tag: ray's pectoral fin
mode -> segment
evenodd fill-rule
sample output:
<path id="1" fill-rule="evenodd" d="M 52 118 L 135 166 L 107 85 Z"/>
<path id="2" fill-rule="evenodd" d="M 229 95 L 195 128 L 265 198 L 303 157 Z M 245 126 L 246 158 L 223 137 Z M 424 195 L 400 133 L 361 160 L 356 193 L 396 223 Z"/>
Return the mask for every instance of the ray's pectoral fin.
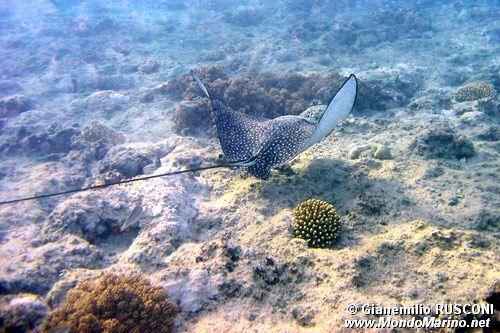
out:
<path id="1" fill-rule="evenodd" d="M 267 121 L 263 121 L 233 110 L 226 106 L 222 101 L 215 99 L 210 99 L 210 96 L 205 86 L 196 73 L 192 69 L 191 74 L 193 78 L 206 97 L 211 100 L 211 106 L 212 110 L 211 115 L 217 129 L 218 138 L 225 156 L 227 160 L 235 163 L 227 166 L 249 166 L 247 160 L 252 158 L 259 149 L 262 142 L 266 136 L 267 128 Z"/>
<path id="2" fill-rule="evenodd" d="M 320 119 L 312 135 L 305 143 L 301 151 L 304 151 L 330 134 L 336 126 L 350 114 L 353 108 L 357 93 L 358 85 L 356 76 L 352 73 L 349 78 L 344 83 L 335 95 Z"/>

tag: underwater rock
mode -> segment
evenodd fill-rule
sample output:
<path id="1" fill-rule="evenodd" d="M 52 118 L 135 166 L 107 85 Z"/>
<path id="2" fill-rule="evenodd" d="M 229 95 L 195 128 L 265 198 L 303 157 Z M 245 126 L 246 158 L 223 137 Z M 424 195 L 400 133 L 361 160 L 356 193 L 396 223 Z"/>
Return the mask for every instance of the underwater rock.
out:
<path id="1" fill-rule="evenodd" d="M 314 326 L 315 324 L 314 320 L 315 314 L 317 311 L 314 310 L 309 307 L 297 307 L 293 308 L 292 313 L 291 313 L 293 318 L 296 319 L 299 324 L 299 325 L 307 327 L 308 326 Z"/>
<path id="2" fill-rule="evenodd" d="M 79 36 L 84 37 L 90 37 L 95 35 L 112 34 L 118 29 L 119 29 L 119 25 L 112 18 L 108 16 L 103 13 L 100 15 L 96 15 L 83 19 L 84 18 L 79 18 L 74 21 L 73 22 L 72 30 Z"/>
<path id="3" fill-rule="evenodd" d="M 283 63 L 286 62 L 291 62 L 296 61 L 299 59 L 299 55 L 295 52 L 291 50 L 286 49 L 284 50 L 280 50 L 275 53 L 276 61 Z"/>
<path id="4" fill-rule="evenodd" d="M 409 103 L 408 108 L 415 111 L 430 110 L 441 110 L 445 109 L 447 110 L 451 108 L 453 104 L 451 96 L 444 91 L 438 90 L 428 90 L 424 96 L 414 99 Z"/>
<path id="5" fill-rule="evenodd" d="M 426 236 L 416 241 L 413 246 L 413 252 L 420 256 L 429 251 L 433 248 L 438 248 L 444 250 L 450 250 L 455 249 L 461 245 L 463 240 L 462 239 L 461 234 L 453 231 L 439 230 L 431 230 Z"/>
<path id="6" fill-rule="evenodd" d="M 72 140 L 75 147 L 86 148 L 93 155 L 96 160 L 101 160 L 112 147 L 122 144 L 126 141 L 125 135 L 116 131 L 115 130 L 96 121 L 95 121 L 88 125 L 77 135 L 73 136 Z"/>
<path id="7" fill-rule="evenodd" d="M 498 117 L 500 114 L 500 101 L 497 99 L 483 99 L 477 101 L 477 109 L 482 112 L 492 117 Z"/>
<path id="8" fill-rule="evenodd" d="M 308 42 L 312 41 L 320 37 L 323 33 L 331 28 L 330 25 L 325 22 L 314 19 L 312 20 L 308 20 L 304 22 L 299 23 L 289 28 L 288 29 L 288 34 L 301 40 Z M 338 38 L 336 41 L 338 42 Z"/>
<path id="9" fill-rule="evenodd" d="M 359 78 L 358 94 L 355 105 L 355 109 L 366 110 L 385 110 L 389 108 L 400 107 L 406 106 L 410 103 L 411 99 L 424 84 L 424 76 L 421 68 L 414 68 L 400 65 L 399 67 L 391 69 L 381 68 L 365 75 Z"/>
<path id="10" fill-rule="evenodd" d="M 414 151 L 418 155 L 422 156 L 428 159 L 442 158 L 445 159 L 459 159 L 472 157 L 475 153 L 474 147 L 471 141 L 466 138 L 456 134 L 454 130 L 448 127 L 442 128 L 432 128 L 425 131 L 414 140 L 410 146 L 410 150 Z"/>
<path id="11" fill-rule="evenodd" d="M 28 332 L 35 331 L 35 328 L 41 325 L 43 319 L 46 315 L 48 311 L 48 307 L 41 297 L 37 295 L 20 293 L 16 295 L 5 295 L 0 298 L 0 325 L 5 332 Z"/>
<path id="12" fill-rule="evenodd" d="M 484 249 L 488 248 L 492 245 L 492 241 L 483 237 L 484 236 L 480 233 L 472 233 L 474 234 L 469 234 L 467 238 L 467 245 L 471 248 L 480 249 Z"/>
<path id="13" fill-rule="evenodd" d="M 311 275 L 308 273 L 314 264 L 309 257 L 301 255 L 290 261 L 279 262 L 276 260 L 262 254 L 253 267 L 253 274 L 252 278 L 254 282 L 254 286 L 256 290 L 270 290 L 271 287 L 280 284 L 285 285 L 295 283 L 300 283 L 308 279 Z"/>
<path id="14" fill-rule="evenodd" d="M 233 272 L 238 265 L 238 263 L 242 258 L 244 253 L 241 247 L 237 245 L 230 241 L 224 240 L 219 240 L 215 241 L 208 241 L 202 245 L 200 254 L 195 258 L 196 263 L 213 261 L 219 265 L 222 264 L 224 268 L 229 272 Z"/>
<path id="15" fill-rule="evenodd" d="M 231 298 L 240 297 L 245 293 L 245 281 L 236 277 L 232 273 L 238 269 L 239 265 L 245 254 L 241 247 L 225 239 L 209 240 L 200 246 L 193 247 L 183 246 L 178 253 L 171 255 L 176 258 L 173 263 L 168 263 L 167 267 L 174 267 L 178 264 L 177 260 L 181 258 L 195 258 L 196 267 L 192 268 L 183 267 L 180 269 L 171 270 L 161 279 L 168 281 L 164 286 L 170 295 L 179 302 L 182 311 L 193 313 L 201 311 L 207 308 L 213 300 L 218 300 L 224 302 Z"/>
<path id="16" fill-rule="evenodd" d="M 212 127 L 211 112 L 211 108 L 208 99 L 199 97 L 189 101 L 183 101 L 176 106 L 174 120 L 175 131 L 183 135 L 198 136 L 206 136 Z"/>
<path id="17" fill-rule="evenodd" d="M 219 50 L 219 51 L 208 52 L 204 52 L 202 56 L 203 60 L 207 62 L 221 61 L 225 59 L 227 54 L 223 50 Z"/>
<path id="18" fill-rule="evenodd" d="M 159 66 L 157 62 L 153 59 L 151 58 L 149 58 L 145 60 L 137 67 L 137 70 L 141 73 L 148 74 L 153 73 L 157 71 Z"/>
<path id="19" fill-rule="evenodd" d="M 479 230 L 489 230 L 494 231 L 499 229 L 500 227 L 500 214 L 497 213 L 499 212 L 493 212 L 485 209 L 481 209 L 478 213 L 476 217 L 474 219 L 474 224 L 476 229 Z"/>
<path id="20" fill-rule="evenodd" d="M 387 201 L 382 194 L 375 194 L 368 192 L 364 192 L 356 199 L 356 210 L 361 214 L 369 216 L 377 216 L 382 214 L 386 212 L 387 205 Z"/>
<path id="21" fill-rule="evenodd" d="M 463 86 L 458 89 L 455 95 L 455 100 L 458 102 L 472 101 L 482 99 L 490 98 L 496 95 L 496 91 L 490 83 L 484 82 L 474 82 Z"/>
<path id="22" fill-rule="evenodd" d="M 13 95 L 0 100 L 0 118 L 12 117 L 27 111 L 31 110 L 35 107 L 35 103 L 30 99 L 21 95 Z"/>
<path id="23" fill-rule="evenodd" d="M 60 237 L 54 233 L 49 232 L 46 237 L 44 235 L 32 241 L 33 247 L 31 247 L 11 265 L 10 271 L 0 277 L 0 291 L 4 294 L 11 294 L 25 292 L 42 295 L 47 293 L 51 288 L 55 281 L 59 280 L 59 274 L 65 270 L 80 268 L 96 269 L 102 265 L 102 254 L 96 247 L 81 239 L 72 235 Z M 53 239 L 58 238 L 57 242 L 51 242 L 49 238 Z"/>
<path id="24" fill-rule="evenodd" d="M 393 41 L 404 38 L 419 38 L 423 33 L 434 30 L 428 19 L 419 12 L 406 10 L 400 9 L 383 10 L 375 14 L 373 19 L 376 23 L 378 28 L 375 32 L 380 39 L 380 41 Z"/>
<path id="25" fill-rule="evenodd" d="M 30 117 L 14 124 L 9 124 L 9 128 L 4 130 L 9 138 L 4 144 L 0 144 L 0 151 L 9 155 L 22 153 L 27 155 L 38 156 L 55 159 L 61 158 L 56 154 L 67 154 L 72 148 L 72 137 L 78 133 L 77 124 L 69 127 L 63 127 L 56 123 L 49 123 L 44 126 L 33 126 L 29 123 Z M 54 153 L 56 156 L 49 157 Z"/>
<path id="26" fill-rule="evenodd" d="M 487 126 L 483 129 L 480 130 L 477 134 L 477 138 L 481 140 L 488 141 L 496 141 L 500 140 L 500 127 L 498 126 L 490 125 L 492 126 Z"/>
<path id="27" fill-rule="evenodd" d="M 477 126 L 485 122 L 489 117 L 482 112 L 477 111 L 473 111 L 471 112 L 467 112 L 460 116 L 459 118 L 459 122 L 461 125 L 472 126 Z"/>
<path id="28" fill-rule="evenodd" d="M 98 193 L 87 192 L 73 196 L 62 202 L 52 211 L 45 222 L 42 233 L 45 237 L 50 239 L 58 235 L 68 233 L 79 236 L 91 243 L 97 243 L 105 239 L 114 233 L 119 233 L 120 227 L 122 223 L 134 208 L 129 206 L 125 192 L 121 189 L 117 189 L 112 195 L 100 192 Z"/>
<path id="29" fill-rule="evenodd" d="M 129 76 L 115 75 L 104 75 L 102 74 L 97 76 L 95 80 L 89 84 L 85 85 L 89 88 L 95 90 L 119 90 L 130 89 L 135 87 L 135 83 L 133 79 Z"/>
<path id="30" fill-rule="evenodd" d="M 433 165 L 429 164 L 426 169 L 422 177 L 422 179 L 431 179 L 439 177 L 445 174 L 444 168 L 440 165 Z"/>
<path id="31" fill-rule="evenodd" d="M 262 287 L 271 286 L 280 283 L 286 268 L 287 267 L 281 266 L 275 266 L 274 262 L 267 260 L 265 265 L 258 265 L 254 267 L 253 272 L 253 279 Z M 272 267 L 265 267 L 270 266 Z"/>
<path id="32" fill-rule="evenodd" d="M 348 154 L 348 158 L 352 160 L 357 159 L 365 155 L 367 155 L 376 159 L 383 160 L 391 159 L 392 157 L 389 150 L 385 145 L 377 144 L 368 144 L 362 146 L 351 149 Z"/>
<path id="33" fill-rule="evenodd" d="M 233 25 L 244 27 L 255 26 L 260 24 L 264 20 L 265 16 L 261 12 L 254 8 L 244 7 L 239 7 L 234 10 L 232 10 L 225 15 L 225 21 Z"/>
<path id="34" fill-rule="evenodd" d="M 382 263 L 391 262 L 396 262 L 396 255 L 397 251 L 404 251 L 399 244 L 387 243 L 381 243 L 374 254 L 370 254 L 357 258 L 354 262 L 354 271 L 352 274 L 351 282 L 354 287 L 362 289 L 367 289 L 372 288 L 382 283 L 387 284 L 387 278 L 395 275 L 394 270 L 385 269 L 381 267 Z M 397 264 L 405 264 L 400 262 Z"/>
<path id="35" fill-rule="evenodd" d="M 460 103 L 459 105 L 455 105 L 453 109 L 453 115 L 458 116 L 460 116 L 464 114 L 469 112 L 473 112 L 477 110 L 475 106 L 476 102 L 469 102 L 465 103 Z"/>
<path id="36" fill-rule="evenodd" d="M 381 160 L 385 160 L 393 158 L 392 157 L 392 156 L 389 149 L 384 145 L 379 145 L 379 146 L 375 152 L 374 154 L 374 158 Z"/>
<path id="37" fill-rule="evenodd" d="M 111 118 L 115 114 L 119 112 L 123 111 L 129 102 L 129 98 L 126 96 L 116 92 L 112 90 L 105 90 L 93 93 L 89 96 L 83 100 L 82 105 L 86 111 L 85 113 L 97 114 L 107 119 Z"/>
<path id="38" fill-rule="evenodd" d="M 155 97 L 155 95 L 153 91 L 147 91 L 140 93 L 138 96 L 140 102 L 145 103 L 149 103 L 154 101 Z"/>
<path id="39" fill-rule="evenodd" d="M 192 177 L 181 176 L 169 178 L 167 182 L 157 182 L 152 186 L 144 186 L 141 191 L 148 200 L 143 200 L 144 217 L 141 221 L 141 228 L 127 252 L 122 256 L 122 260 L 146 268 L 164 266 L 165 257 L 171 254 L 184 243 L 192 238 L 199 227 L 197 218 L 198 213 L 197 201 L 190 193 L 202 193 L 206 190 Z M 157 171 L 164 172 L 164 168 Z"/>
<path id="40" fill-rule="evenodd" d="M 219 286 L 222 282 L 221 278 L 215 275 L 211 275 L 206 271 L 198 269 L 192 269 L 189 273 L 185 284 L 181 286 L 180 296 L 179 292 L 173 291 L 173 285 L 165 286 L 165 287 L 174 298 L 175 293 L 180 300 L 179 304 L 181 311 L 194 313 L 202 309 L 204 305 L 206 305 L 209 300 L 215 297 L 218 293 Z"/>
<path id="41" fill-rule="evenodd" d="M 366 37 L 370 36 L 363 35 L 359 36 L 359 33 L 356 32 L 356 26 L 342 26 L 334 26 L 329 29 L 320 35 L 319 40 L 324 45 L 324 49 L 329 51 L 336 47 L 335 51 L 341 48 L 349 47 L 353 48 L 354 45 L 359 44 L 363 42 L 366 43 L 366 39 L 372 40 Z M 301 38 L 309 38 L 313 39 L 319 34 L 312 34 L 301 34 L 304 36 Z"/>
<path id="42" fill-rule="evenodd" d="M 175 154 L 176 152 L 175 151 L 171 154 L 175 155 L 174 159 L 172 162 L 172 166 L 179 169 L 182 168 L 191 169 L 200 167 L 203 165 L 204 161 L 203 157 L 199 155 L 194 155 L 191 153 L 186 151 Z"/>
<path id="43" fill-rule="evenodd" d="M 130 178 L 142 174 L 144 167 L 154 162 L 156 159 L 158 152 L 156 148 L 149 145 L 138 145 L 130 144 L 128 145 L 114 146 L 99 163 L 99 171 L 101 174 L 117 172 L 125 178 Z"/>
<path id="44" fill-rule="evenodd" d="M 20 145 L 23 150 L 33 153 L 39 153 L 43 154 L 54 153 L 66 153 L 70 151 L 72 146 L 71 140 L 73 136 L 80 132 L 76 129 L 72 127 L 60 130 L 52 134 L 45 133 L 39 134 L 32 134 L 21 140 Z"/>
<path id="45" fill-rule="evenodd" d="M 327 107 L 327 105 L 318 105 L 312 106 L 308 108 L 303 112 L 299 115 L 305 118 L 314 123 L 318 122 L 323 114 Z"/>
<path id="46" fill-rule="evenodd" d="M 17 83 L 15 81 L 9 80 L 0 80 L 0 97 L 2 97 L 6 95 L 10 95 L 16 93 L 17 93 L 23 90 L 21 86 Z"/>

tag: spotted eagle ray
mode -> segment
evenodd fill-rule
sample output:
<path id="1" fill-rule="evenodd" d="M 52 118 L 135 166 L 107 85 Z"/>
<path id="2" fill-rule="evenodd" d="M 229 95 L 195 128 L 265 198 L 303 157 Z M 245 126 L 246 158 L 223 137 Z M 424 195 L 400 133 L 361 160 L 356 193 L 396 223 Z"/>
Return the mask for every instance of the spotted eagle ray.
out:
<path id="1" fill-rule="evenodd" d="M 317 123 L 300 116 L 287 115 L 268 120 L 263 120 L 232 110 L 219 100 L 211 98 L 206 88 L 196 73 L 192 69 L 191 74 L 205 96 L 210 100 L 212 108 L 212 117 L 215 122 L 219 141 L 228 163 L 165 173 L 123 180 L 106 184 L 98 185 L 52 193 L 38 195 L 10 200 L 0 201 L 0 205 L 8 204 L 103 188 L 111 186 L 143 180 L 197 171 L 225 167 L 245 167 L 254 176 L 261 179 L 268 179 L 270 175 L 270 170 L 283 165 L 299 154 L 328 136 L 338 124 L 348 116 L 353 108 L 357 93 L 357 77 L 352 73 L 335 95 L 325 110 Z"/>
<path id="2" fill-rule="evenodd" d="M 280 167 L 302 152 L 329 135 L 338 124 L 349 115 L 353 108 L 357 93 L 357 80 L 355 75 L 351 74 L 335 95 L 319 120 L 316 124 L 305 118 L 300 116 L 287 115 L 278 117 L 271 120 L 261 120 L 233 110 L 228 107 L 220 100 L 212 99 L 206 87 L 192 69 L 191 73 L 194 79 L 206 97 L 210 99 L 212 110 L 212 116 L 217 129 L 219 141 L 225 156 L 232 166 L 245 166 L 251 174 L 260 179 L 268 179 L 272 168 Z"/>

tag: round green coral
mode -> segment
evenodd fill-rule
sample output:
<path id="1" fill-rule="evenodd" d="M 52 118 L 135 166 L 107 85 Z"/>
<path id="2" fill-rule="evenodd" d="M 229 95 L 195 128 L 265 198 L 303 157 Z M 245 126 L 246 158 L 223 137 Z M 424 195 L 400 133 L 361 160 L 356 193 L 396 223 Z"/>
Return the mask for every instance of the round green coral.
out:
<path id="1" fill-rule="evenodd" d="M 294 219 L 295 237 L 303 239 L 307 241 L 310 247 L 318 247 L 322 248 L 330 246 L 336 241 L 339 236 L 341 223 L 339 214 L 333 205 L 325 201 L 314 199 L 310 199 L 298 205 L 293 211 Z"/>
<path id="2" fill-rule="evenodd" d="M 455 100 L 458 102 L 470 101 L 474 101 L 480 99 L 493 97 L 496 93 L 494 87 L 490 84 L 486 82 L 474 82 L 461 87 L 457 91 L 455 95 Z"/>

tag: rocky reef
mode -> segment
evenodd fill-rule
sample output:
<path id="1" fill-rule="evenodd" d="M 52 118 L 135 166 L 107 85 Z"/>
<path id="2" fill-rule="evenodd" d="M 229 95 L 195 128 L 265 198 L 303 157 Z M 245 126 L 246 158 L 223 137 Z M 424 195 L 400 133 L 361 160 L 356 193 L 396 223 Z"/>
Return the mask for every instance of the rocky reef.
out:
<path id="1" fill-rule="evenodd" d="M 292 73 L 287 73 L 280 75 L 270 72 L 231 78 L 227 76 L 218 65 L 207 65 L 196 70 L 213 98 L 223 100 L 230 108 L 259 118 L 270 119 L 289 114 L 296 115 L 300 114 L 310 107 L 316 105 L 329 103 L 346 78 L 335 71 L 324 74 L 312 73 L 308 74 Z M 177 106 L 174 121 L 175 127 L 178 133 L 198 136 L 205 135 L 210 132 L 209 111 L 206 99 L 200 98 L 201 93 L 188 74 L 172 80 L 159 87 L 160 91 L 176 99 L 184 98 Z M 416 92 L 415 79 L 412 86 L 408 80 L 414 79 L 395 72 L 394 82 L 387 83 L 387 78 L 374 80 L 366 82 L 361 76 L 360 81 L 360 87 L 355 108 L 360 112 L 368 110 L 382 110 L 390 106 L 407 104 L 410 97 Z"/>
<path id="2" fill-rule="evenodd" d="M 13 95 L 0 100 L 0 118 L 4 118 L 11 117 L 15 116 L 27 111 L 31 110 L 35 108 L 35 103 L 30 99 L 21 95 Z"/>
<path id="3" fill-rule="evenodd" d="M 456 134 L 451 128 L 443 127 L 445 128 L 436 128 L 430 129 L 420 135 L 413 143 L 410 148 L 418 154 L 427 158 L 459 159 L 472 157 L 475 153 L 474 147 L 471 141 L 464 137 Z"/>
<path id="4" fill-rule="evenodd" d="M 7 332 L 27 332 L 36 330 L 47 315 L 48 308 L 44 301 L 40 296 L 33 294 L 25 294 L 21 293 L 17 295 L 9 295 L 0 297 L 0 321 L 3 330 Z"/>

